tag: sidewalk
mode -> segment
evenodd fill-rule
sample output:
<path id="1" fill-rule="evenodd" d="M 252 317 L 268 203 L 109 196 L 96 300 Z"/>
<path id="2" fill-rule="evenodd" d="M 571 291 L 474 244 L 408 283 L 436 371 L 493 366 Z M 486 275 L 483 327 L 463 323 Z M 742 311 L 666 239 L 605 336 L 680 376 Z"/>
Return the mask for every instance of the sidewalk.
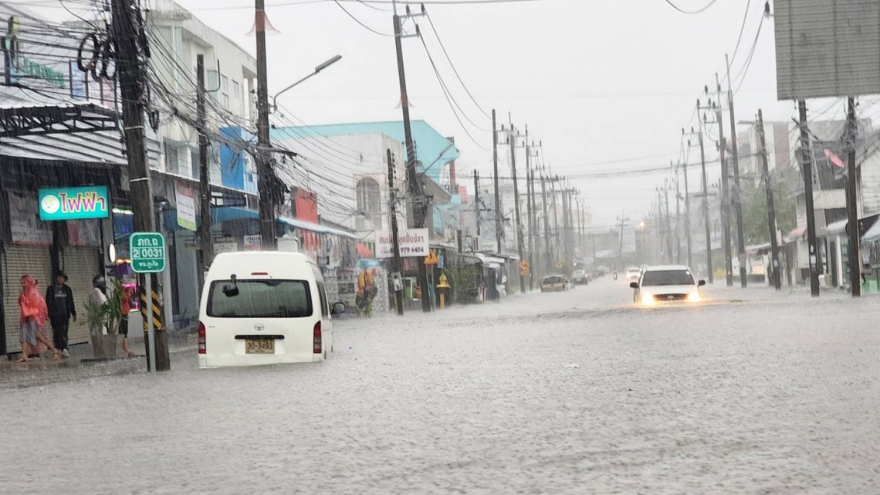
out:
<path id="1" fill-rule="evenodd" d="M 76 381 L 96 377 L 146 372 L 147 367 L 144 351 L 143 335 L 129 340 L 130 348 L 137 356 L 132 358 L 122 357 L 121 338 L 118 342 L 118 358 L 94 360 L 90 344 L 81 346 L 71 357 L 53 361 L 49 352 L 45 353 L 43 359 L 32 359 L 26 363 L 16 363 L 7 359 L 0 360 L 0 389 L 37 387 L 55 383 Z M 197 334 L 193 331 L 179 331 L 169 334 L 169 343 L 170 353 L 194 352 L 197 347 Z"/>

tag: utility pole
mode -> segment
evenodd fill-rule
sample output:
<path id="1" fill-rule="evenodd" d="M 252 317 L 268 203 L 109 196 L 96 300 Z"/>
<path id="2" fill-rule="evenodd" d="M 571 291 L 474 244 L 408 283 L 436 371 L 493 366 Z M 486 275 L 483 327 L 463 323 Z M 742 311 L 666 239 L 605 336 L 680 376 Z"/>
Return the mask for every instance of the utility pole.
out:
<path id="1" fill-rule="evenodd" d="M 629 219 L 625 217 L 625 212 L 622 212 L 621 217 L 617 219 L 620 223 L 619 240 L 618 263 L 618 268 L 623 272 L 622 251 L 623 247 L 624 231 L 625 225 Z"/>
<path id="2" fill-rule="evenodd" d="M 708 182 L 705 158 L 704 141 L 702 127 L 702 121 L 698 118 L 698 124 L 700 128 L 699 137 L 699 142 L 701 161 L 702 182 L 703 202 L 705 228 L 708 280 L 710 284 L 714 284 L 714 277 L 712 263 L 712 254 L 711 235 L 710 216 L 708 198 Z M 697 106 L 699 110 L 699 100 Z"/>
<path id="3" fill-rule="evenodd" d="M 555 236 L 554 247 L 554 254 L 557 261 L 561 260 L 560 240 L 558 218 L 557 196 L 556 183 L 560 180 L 557 174 L 554 179 L 551 180 L 552 200 L 554 223 Z"/>
<path id="4" fill-rule="evenodd" d="M 274 206 L 274 189 L 276 182 L 271 156 L 269 152 L 270 142 L 269 111 L 267 79 L 266 27 L 265 0 L 255 0 L 255 26 L 257 58 L 257 74 L 258 148 L 256 156 L 258 175 L 259 207 L 259 224 L 261 239 L 261 246 L 263 250 L 274 251 L 277 246 L 276 224 Z"/>
<path id="5" fill-rule="evenodd" d="M 112 4 L 112 20 L 117 56 L 125 148 L 129 169 L 130 197 L 133 211 L 133 224 L 135 232 L 155 232 L 153 196 L 150 179 L 150 172 L 146 157 L 145 138 L 141 100 L 146 97 L 144 71 L 141 55 L 146 47 L 139 46 L 137 34 L 139 28 L 133 17 L 137 8 L 130 0 L 115 0 Z M 150 355 L 154 356 L 155 364 L 155 371 L 170 371 L 170 360 L 167 332 L 163 329 L 156 329 L 154 348 L 150 346 L 149 339 L 144 339 L 148 365 Z M 150 284 L 161 300 L 161 288 L 154 274 L 138 275 L 138 285 L 142 288 L 148 287 L 145 277 L 151 277 Z M 144 294 L 149 298 L 153 294 Z"/>
<path id="6" fill-rule="evenodd" d="M 402 48 L 402 32 L 401 19 L 396 10 L 396 1 L 393 5 L 394 10 L 393 23 L 400 92 L 400 104 L 402 111 L 407 158 L 406 169 L 407 183 L 413 210 L 414 228 L 424 228 L 424 224 L 428 206 L 427 199 L 424 195 L 417 176 L 416 167 L 417 159 L 412 134 L 404 62 Z M 418 268 L 418 283 L 422 289 L 421 303 L 423 312 L 427 313 L 431 311 L 431 302 L 429 294 L 430 289 L 428 283 L 427 269 L 422 256 L 417 258 Z"/>
<path id="7" fill-rule="evenodd" d="M 779 272 L 780 265 L 779 260 L 779 251 L 776 224 L 776 218 L 774 202 L 774 196 L 770 177 L 763 121 L 762 110 L 758 109 L 758 136 L 761 156 L 762 172 L 765 188 L 768 216 L 768 222 L 770 238 L 771 252 L 771 258 L 770 262 L 772 273 L 771 282 L 776 290 L 781 290 L 781 278 Z"/>
<path id="8" fill-rule="evenodd" d="M 399 240 L 399 234 L 397 214 L 397 199 L 395 183 L 395 166 L 394 157 L 389 147 L 387 153 L 389 196 L 389 202 L 390 220 L 392 237 L 393 257 L 392 278 L 402 280 L 401 272 L 402 264 L 400 255 Z M 401 317 L 404 313 L 404 304 L 402 286 L 400 290 L 394 290 L 395 303 L 397 314 Z"/>
<path id="9" fill-rule="evenodd" d="M 546 273 L 552 273 L 553 267 L 552 260 L 550 228 L 549 217 L 547 208 L 548 204 L 547 199 L 545 177 L 542 170 L 541 178 L 542 196 L 542 206 L 544 222 L 544 235 L 545 245 L 546 267 Z"/>
<path id="10" fill-rule="evenodd" d="M 197 112 L 199 141 L 199 168 L 201 223 L 199 230 L 202 257 L 199 264 L 199 276 L 203 278 L 213 261 L 213 248 L 211 202 L 212 197 L 209 179 L 208 164 L 208 139 L 205 131 L 206 125 L 206 112 L 205 101 L 206 95 L 204 61 L 204 55 L 197 54 L 197 80 L 198 84 L 197 103 Z"/>
<path id="11" fill-rule="evenodd" d="M 493 156 L 494 182 L 495 208 L 495 216 L 496 252 L 501 254 L 502 230 L 502 220 L 503 214 L 501 208 L 501 204 L 499 188 L 498 153 L 498 134 L 496 124 L 496 112 L 493 108 L 492 113 Z"/>
<path id="12" fill-rule="evenodd" d="M 679 188 L 679 180 L 678 167 L 673 167 L 675 171 L 675 186 L 676 222 L 675 226 L 676 254 L 676 263 L 680 265 L 682 263 L 681 252 L 680 225 L 681 220 L 680 205 L 680 200 L 681 198 Z"/>
<path id="13" fill-rule="evenodd" d="M 515 159 L 516 151 L 515 141 L 517 136 L 514 128 L 511 122 L 509 139 L 511 158 L 511 165 L 514 193 L 516 233 L 516 238 L 518 255 L 521 263 L 525 259 L 523 256 L 524 245 L 523 238 L 523 231 L 520 212 L 520 201 L 518 191 L 518 184 Z M 521 293 L 525 293 L 525 278 L 520 269 L 520 289 Z"/>
<path id="14" fill-rule="evenodd" d="M 726 284 L 729 288 L 733 286 L 732 250 L 731 245 L 730 211 L 729 168 L 725 157 L 726 147 L 726 141 L 724 137 L 723 127 L 723 113 L 721 101 L 721 89 L 717 74 L 716 75 L 717 96 L 718 100 L 715 106 L 716 112 L 716 119 L 719 129 L 719 156 L 721 164 L 722 174 L 722 203 L 721 207 L 722 227 L 722 232 L 724 247 L 726 280 Z"/>
<path id="15" fill-rule="evenodd" d="M 688 170 L 687 172 L 688 165 L 686 161 L 683 166 L 684 184 L 685 191 L 684 195 L 685 209 L 685 230 L 687 250 L 687 262 L 689 268 L 693 269 L 692 249 L 690 215 L 689 187 L 688 182 Z"/>
<path id="16" fill-rule="evenodd" d="M 530 160 L 530 148 L 528 138 L 528 129 L 526 126 L 526 142 L 525 146 L 526 158 L 526 179 L 527 191 L 526 200 L 527 204 L 528 226 L 529 235 L 528 242 L 529 282 L 529 290 L 534 291 L 534 272 L 535 268 L 534 263 L 535 239 L 534 240 L 535 230 L 533 215 L 532 198 L 533 194 L 532 189 L 532 174 Z"/>
<path id="17" fill-rule="evenodd" d="M 562 193 L 563 223 L 563 234 L 562 238 L 563 246 L 563 259 L 565 262 L 569 262 L 571 249 L 570 240 L 571 225 L 570 218 L 570 208 L 568 192 L 566 185 L 562 183 L 561 195 Z"/>
<path id="18" fill-rule="evenodd" d="M 807 112 L 805 100 L 798 100 L 801 149 L 803 161 L 802 167 L 805 190 L 805 197 L 807 221 L 807 233 L 809 262 L 811 297 L 819 297 L 820 291 L 818 275 L 818 256 L 813 195 L 812 152 L 807 124 Z"/>
<path id="19" fill-rule="evenodd" d="M 481 233 L 480 203 L 479 200 L 479 173 L 475 169 L 474 174 L 474 204 L 476 219 L 476 231 L 477 237 L 479 240 Z"/>
<path id="20" fill-rule="evenodd" d="M 666 215 L 666 222 L 668 259 L 671 265 L 673 261 L 673 254 L 672 231 L 670 216 L 669 201 L 669 190 L 670 188 L 668 184 L 665 184 L 664 187 L 665 205 Z"/>
<path id="21" fill-rule="evenodd" d="M 861 279 L 860 234 L 858 223 L 858 206 L 857 201 L 858 181 L 856 159 L 857 124 L 855 112 L 855 103 L 853 97 L 848 97 L 847 124 L 847 202 L 847 209 L 849 236 L 848 257 L 849 255 L 852 293 L 852 297 L 861 297 Z"/>
<path id="22" fill-rule="evenodd" d="M 748 283 L 747 278 L 745 245 L 742 206 L 742 192 L 740 186 L 740 179 L 738 159 L 738 151 L 736 125 L 734 110 L 734 104 L 732 86 L 730 75 L 730 70 L 729 59 L 726 53 L 725 57 L 727 70 L 728 90 L 728 103 L 730 120 L 731 144 L 734 177 L 733 202 L 736 217 L 737 227 L 737 244 L 740 276 L 742 288 L 746 288 Z"/>

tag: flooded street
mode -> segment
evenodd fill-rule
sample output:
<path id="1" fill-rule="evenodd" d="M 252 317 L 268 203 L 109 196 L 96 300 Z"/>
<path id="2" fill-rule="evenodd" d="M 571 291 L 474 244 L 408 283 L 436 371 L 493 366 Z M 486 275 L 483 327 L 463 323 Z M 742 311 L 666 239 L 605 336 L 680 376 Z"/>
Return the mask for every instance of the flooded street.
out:
<path id="1" fill-rule="evenodd" d="M 880 481 L 878 419 L 880 400 L 876 299 L 854 300 L 833 294 L 813 301 L 804 292 L 776 294 L 766 289 L 734 290 L 710 286 L 705 292 L 713 301 L 690 307 L 633 308 L 626 283 L 605 278 L 565 293 L 516 296 L 502 302 L 432 314 L 345 321 L 336 326 L 335 356 L 320 364 L 198 371 L 195 351 L 175 354 L 171 372 L 155 375 L 129 374 L 9 390 L 1 407 L 6 447 L 0 455 L 0 493 L 134 494 L 191 493 L 481 493 L 870 493 Z"/>

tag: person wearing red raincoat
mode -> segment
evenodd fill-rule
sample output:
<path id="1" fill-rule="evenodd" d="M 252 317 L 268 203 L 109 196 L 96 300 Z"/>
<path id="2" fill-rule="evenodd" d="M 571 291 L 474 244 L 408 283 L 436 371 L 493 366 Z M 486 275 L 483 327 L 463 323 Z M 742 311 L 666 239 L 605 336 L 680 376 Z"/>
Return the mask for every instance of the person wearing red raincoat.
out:
<path id="1" fill-rule="evenodd" d="M 39 290 L 37 281 L 31 274 L 25 274 L 21 279 L 22 291 L 18 300 L 21 312 L 20 319 L 20 340 L 22 348 L 22 357 L 16 362 L 27 362 L 31 354 L 37 354 L 40 342 L 53 351 L 53 360 L 57 360 L 61 357 L 59 352 L 45 335 L 43 330 L 45 323 L 48 319 L 48 311 L 46 302 Z"/>

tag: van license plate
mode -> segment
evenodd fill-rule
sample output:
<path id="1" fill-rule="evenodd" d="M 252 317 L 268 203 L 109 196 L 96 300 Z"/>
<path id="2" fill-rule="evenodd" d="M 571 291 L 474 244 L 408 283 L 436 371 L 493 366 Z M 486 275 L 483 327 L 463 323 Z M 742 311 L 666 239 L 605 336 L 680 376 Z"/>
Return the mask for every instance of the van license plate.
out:
<path id="1" fill-rule="evenodd" d="M 246 348 L 246 354 L 275 354 L 275 341 L 270 339 L 262 340 L 264 339 L 257 340 L 247 339 L 245 340 Z"/>

